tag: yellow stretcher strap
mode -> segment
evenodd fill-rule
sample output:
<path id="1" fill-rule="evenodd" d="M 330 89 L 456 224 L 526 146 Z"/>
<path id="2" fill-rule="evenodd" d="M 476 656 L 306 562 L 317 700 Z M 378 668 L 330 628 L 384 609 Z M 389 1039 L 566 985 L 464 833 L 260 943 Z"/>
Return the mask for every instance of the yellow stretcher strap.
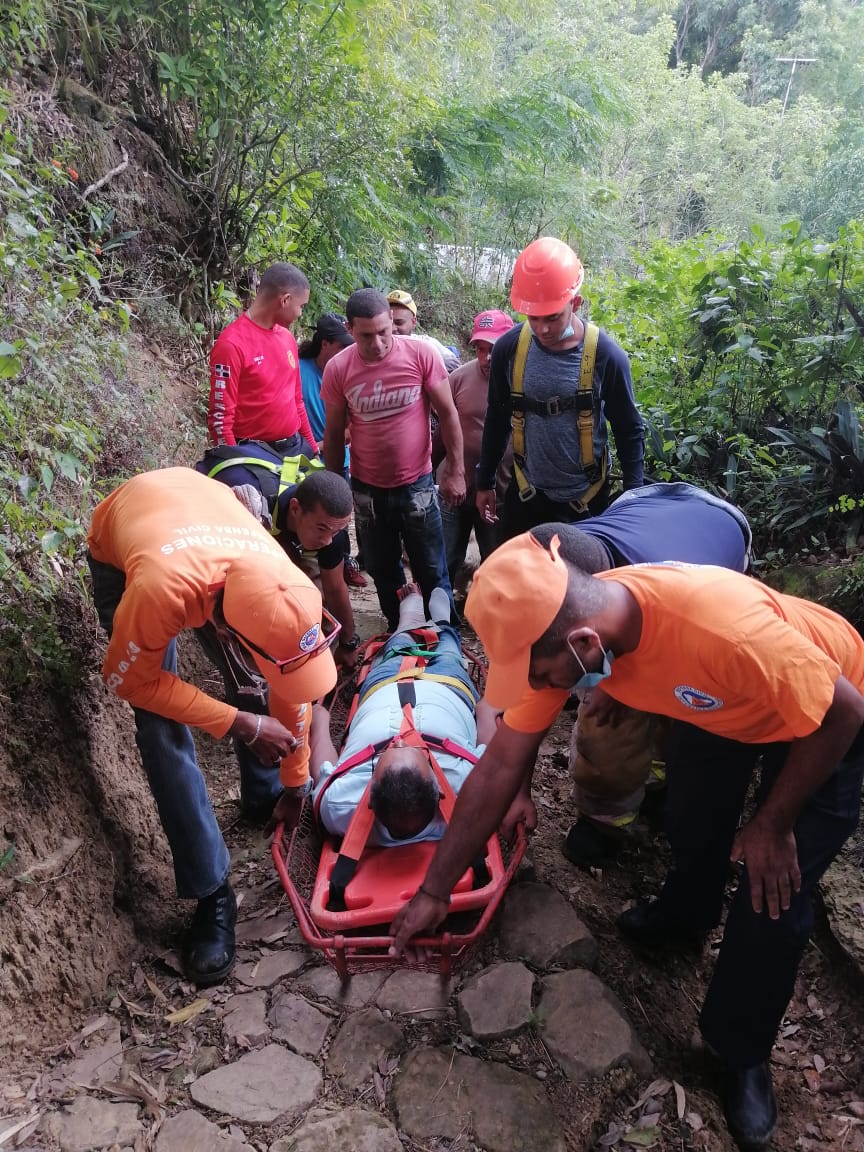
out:
<path id="1" fill-rule="evenodd" d="M 396 674 L 376 684 L 366 692 L 365 699 L 367 699 L 381 688 L 408 679 L 420 679 L 433 681 L 447 685 L 461 692 L 467 699 L 471 707 L 474 708 L 474 696 L 470 689 L 458 678 L 434 673 L 427 672 L 422 666 L 401 670 Z"/>
<path id="2" fill-rule="evenodd" d="M 589 503 L 605 485 L 607 476 L 607 455 L 605 448 L 599 460 L 594 457 L 593 430 L 593 406 L 577 413 L 577 417 L 582 465 L 586 472 L 596 468 L 598 476 L 579 501 L 573 502 L 578 511 L 586 511 Z M 521 406 L 514 405 L 511 418 L 514 471 L 520 498 L 523 502 L 531 499 L 537 492 L 525 474 L 525 412 Z M 593 379 L 599 333 L 599 328 L 591 323 L 585 323 L 578 393 L 591 396 L 593 392 Z M 524 397 L 524 373 L 532 336 L 529 324 L 525 321 L 519 334 L 513 368 L 510 393 L 514 397 Z"/>

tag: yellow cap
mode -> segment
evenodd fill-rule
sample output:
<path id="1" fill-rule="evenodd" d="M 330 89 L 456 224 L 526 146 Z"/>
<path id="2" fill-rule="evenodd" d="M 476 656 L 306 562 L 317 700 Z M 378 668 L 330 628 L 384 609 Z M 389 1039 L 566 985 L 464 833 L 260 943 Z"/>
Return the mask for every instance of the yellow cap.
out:
<path id="1" fill-rule="evenodd" d="M 417 308 L 412 296 L 408 293 L 402 290 L 393 290 L 387 296 L 388 303 L 407 308 L 416 319 L 417 315 Z"/>

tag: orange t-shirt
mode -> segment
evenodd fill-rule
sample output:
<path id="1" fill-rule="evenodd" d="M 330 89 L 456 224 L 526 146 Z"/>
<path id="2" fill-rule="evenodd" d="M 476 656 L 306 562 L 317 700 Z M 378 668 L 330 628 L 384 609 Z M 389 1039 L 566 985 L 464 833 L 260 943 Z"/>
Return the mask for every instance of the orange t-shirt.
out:
<path id="1" fill-rule="evenodd" d="M 142 474 L 123 484 L 96 507 L 88 536 L 88 548 L 95 559 L 125 572 L 126 588 L 118 606 L 102 672 L 106 685 L 134 706 L 201 729 L 221 739 L 236 719 L 237 709 L 215 699 L 160 667 L 168 644 L 184 629 L 199 627 L 212 618 L 214 595 L 209 586 L 222 582 L 229 563 L 240 554 L 264 554 L 284 564 L 288 581 L 306 580 L 271 536 L 241 504 L 230 488 L 189 468 L 177 467 Z"/>
<path id="2" fill-rule="evenodd" d="M 613 660 L 612 675 L 601 684 L 608 695 L 628 706 L 691 723 L 716 734 L 749 743 L 785 741 L 807 736 L 818 728 L 832 702 L 835 682 L 842 673 L 859 691 L 864 690 L 864 640 L 846 620 L 820 605 L 776 592 L 745 576 L 718 567 L 659 564 L 616 569 L 597 576 L 626 586 L 642 609 L 642 631 L 637 649 Z M 505 722 L 517 731 L 534 732 L 549 726 L 568 693 L 549 689 L 526 693 L 519 705 L 505 712 Z"/>

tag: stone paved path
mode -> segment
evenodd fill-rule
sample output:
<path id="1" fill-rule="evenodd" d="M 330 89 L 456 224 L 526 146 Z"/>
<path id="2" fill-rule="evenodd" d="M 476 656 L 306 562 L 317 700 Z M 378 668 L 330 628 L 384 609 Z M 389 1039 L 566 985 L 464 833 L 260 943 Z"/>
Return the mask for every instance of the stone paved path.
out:
<path id="1" fill-rule="evenodd" d="M 405 969 L 359 975 L 344 988 L 317 954 L 299 944 L 277 890 L 266 880 L 258 893 L 245 892 L 241 903 L 243 956 L 225 986 L 200 992 L 157 968 L 152 975 L 137 968 L 129 992 L 119 994 L 110 1011 L 86 1026 L 38 1085 L 39 1115 L 17 1133 L 25 1150 L 165 1152 L 334 1152 L 398 1152 L 403 1149 L 479 1149 L 489 1152 L 564 1152 L 575 1145 L 549 1100 L 549 1092 L 620 1066 L 633 1081 L 650 1073 L 650 1065 L 620 1004 L 593 973 L 563 966 L 596 959 L 596 944 L 567 902 L 546 886 L 528 882 L 510 891 L 504 926 L 529 907 L 533 949 L 526 962 L 505 959 L 480 964 L 445 985 L 437 975 Z M 506 953 L 522 946 L 511 926 Z M 537 964 L 538 956 L 556 967 L 552 973 Z"/>

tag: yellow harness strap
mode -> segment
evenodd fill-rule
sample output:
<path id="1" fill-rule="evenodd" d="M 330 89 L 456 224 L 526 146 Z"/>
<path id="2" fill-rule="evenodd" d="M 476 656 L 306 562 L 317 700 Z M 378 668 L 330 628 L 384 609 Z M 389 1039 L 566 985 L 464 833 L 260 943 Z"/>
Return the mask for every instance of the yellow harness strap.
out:
<path id="1" fill-rule="evenodd" d="M 595 459 L 593 440 L 593 404 L 591 408 L 577 413 L 581 460 L 586 471 L 593 463 L 600 475 L 579 500 L 572 503 L 579 512 L 587 511 L 588 504 L 604 486 L 607 476 L 607 455 L 604 451 L 600 460 Z M 520 500 L 529 501 L 536 493 L 534 486 L 530 484 L 525 473 L 525 412 L 514 407 L 511 420 L 514 469 Z M 594 369 L 600 328 L 592 323 L 585 323 L 578 390 L 580 394 L 592 395 Z M 525 321 L 519 334 L 511 379 L 511 396 L 524 397 L 524 372 L 532 336 L 529 324 Z"/>
<path id="2" fill-rule="evenodd" d="M 393 676 L 382 681 L 368 690 L 365 697 L 366 699 L 385 686 L 409 679 L 423 679 L 445 684 L 458 690 L 465 696 L 472 708 L 474 707 L 474 696 L 464 683 L 457 678 L 425 671 L 422 666 L 401 670 Z"/>

